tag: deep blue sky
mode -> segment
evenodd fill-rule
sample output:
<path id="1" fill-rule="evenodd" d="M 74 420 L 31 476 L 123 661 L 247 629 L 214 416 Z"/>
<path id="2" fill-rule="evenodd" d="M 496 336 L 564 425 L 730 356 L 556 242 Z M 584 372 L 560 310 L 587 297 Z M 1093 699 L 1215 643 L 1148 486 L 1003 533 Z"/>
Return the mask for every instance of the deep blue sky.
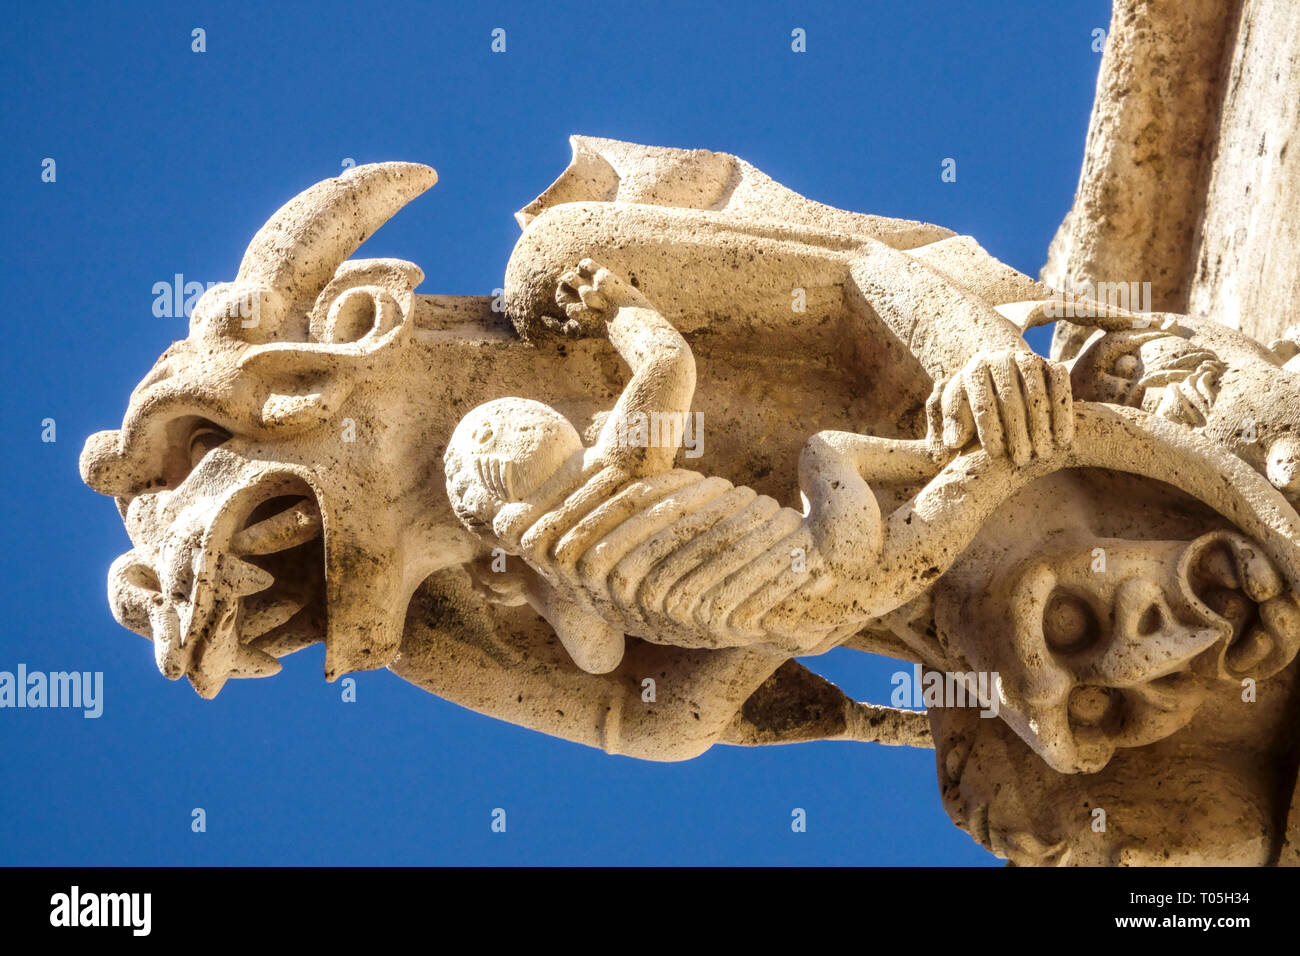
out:
<path id="1" fill-rule="evenodd" d="M 0 83 L 5 92 L 0 292 L 8 310 L 3 413 L 6 502 L 0 562 L 0 669 L 103 671 L 104 716 L 89 721 L 73 710 L 0 710 L 0 864 L 695 863 L 985 864 L 998 862 L 950 824 L 939 803 L 932 752 L 832 743 L 752 750 L 721 747 L 682 765 L 639 764 L 493 721 L 435 699 L 382 670 L 359 675 L 359 702 L 347 705 L 322 677 L 319 647 L 294 655 L 275 679 L 233 682 L 211 703 L 157 674 L 148 643 L 114 624 L 105 599 L 105 571 L 128 542 L 113 504 L 80 484 L 76 458 L 88 433 L 119 425 L 129 392 L 186 321 L 152 316 L 152 285 L 178 273 L 203 282 L 232 279 L 248 238 L 273 210 L 301 188 L 339 173 L 341 161 L 415 160 L 435 166 L 441 181 L 365 246 L 362 254 L 407 257 L 425 268 L 424 292 L 486 294 L 499 284 L 518 229 L 511 217 L 566 166 L 570 132 L 735 153 L 805 196 L 847 209 L 936 222 L 971 235 L 1008 264 L 1035 275 L 1074 191 L 1099 61 L 1090 32 L 1109 23 L 1105 0 L 1005 0 L 992 4 L 930 0 L 692 3 L 29 4 L 7 10 Z M 840 650 L 812 663 L 858 698 L 887 701 L 895 664 Z M 508 833 L 489 832 L 492 808 L 508 809 Z M 790 832 L 791 807 L 807 809 L 807 833 Z M 507 53 L 489 52 L 492 28 L 507 29 Z M 957 183 L 939 181 L 944 157 L 958 159 Z M 207 53 L 191 53 L 191 28 L 207 30 Z M 790 52 L 792 28 L 806 29 L 808 53 Z M 206 808 L 208 832 L 191 833 L 192 808 Z M 57 183 L 40 182 L 43 158 L 57 160 Z M 57 420 L 57 442 L 41 442 L 41 419 Z"/>

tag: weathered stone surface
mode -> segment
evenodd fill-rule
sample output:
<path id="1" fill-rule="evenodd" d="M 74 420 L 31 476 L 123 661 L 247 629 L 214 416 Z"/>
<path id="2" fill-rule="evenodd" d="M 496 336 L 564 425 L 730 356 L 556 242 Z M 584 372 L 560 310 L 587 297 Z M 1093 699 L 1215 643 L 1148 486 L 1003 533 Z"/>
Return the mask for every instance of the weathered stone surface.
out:
<path id="1" fill-rule="evenodd" d="M 1117 0 L 1101 71 L 1076 202 L 1053 243 L 1041 277 L 1058 288 L 1100 288 L 1100 282 L 1151 282 L 1155 308 L 1191 312 L 1199 321 L 1195 338 L 1229 341 L 1212 323 L 1239 329 L 1270 350 L 1255 349 L 1263 365 L 1283 364 L 1283 373 L 1239 374 L 1234 360 L 1226 365 L 1257 396 L 1254 402 L 1221 401 L 1214 407 L 1234 410 L 1213 428 L 1265 472 L 1278 488 L 1294 488 L 1296 458 L 1294 381 L 1300 369 L 1300 338 L 1290 306 L 1300 285 L 1300 162 L 1294 145 L 1300 126 L 1300 13 L 1294 5 L 1248 0 L 1185 3 L 1166 0 Z M 1300 791 L 1297 787 L 1299 699 L 1294 694 L 1277 716 L 1274 751 L 1237 770 L 1238 778 L 1261 794 L 1271 785 L 1290 797 L 1291 807 L 1272 810 L 1288 822 L 1253 859 L 1300 864 Z M 1072 359 L 1091 333 L 1083 324 L 1061 322 L 1055 331 L 1053 356 Z M 1197 796 L 1211 806 L 1241 787 L 1205 788 L 1192 780 Z M 1273 434 L 1267 443 L 1255 441 L 1256 409 L 1267 407 Z M 1239 337 L 1235 351 L 1243 360 L 1252 349 Z M 1149 826 L 1170 826 L 1154 810 Z M 1233 858 L 1226 844 L 1219 859 Z M 1182 819 L 1175 807 L 1166 816 Z"/>
<path id="2" fill-rule="evenodd" d="M 1188 288 L 1195 264 L 1192 251 L 1202 205 L 1189 199 L 1201 196 L 1214 137 L 1227 39 L 1239 4 L 1222 0 L 1115 0 L 1102 61 L 1075 202 L 1053 240 L 1041 278 L 1052 287 L 1065 290 L 1091 283 L 1151 283 L 1150 309 L 1186 312 Z"/>
<path id="3" fill-rule="evenodd" d="M 1246 0 L 1234 40 L 1209 181 L 1202 203 L 1189 206 L 1201 212 L 1200 232 L 1187 309 L 1193 314 L 1221 322 L 1266 342 L 1283 337 L 1287 328 L 1297 321 L 1293 308 L 1300 290 L 1300 5 Z"/>
<path id="4" fill-rule="evenodd" d="M 1187 313 L 1237 328 L 1265 343 L 1286 338 L 1287 358 L 1300 349 L 1290 305 L 1300 290 L 1300 162 L 1295 145 L 1300 129 L 1300 10 L 1294 4 L 1252 0 L 1116 0 L 1074 204 L 1053 241 L 1041 278 L 1057 289 L 1095 289 L 1099 283 L 1121 285 L 1151 283 L 1149 308 Z M 1079 346 L 1079 330 L 1059 325 L 1053 354 L 1068 357 Z"/>
<path id="5" fill-rule="evenodd" d="M 523 232 L 506 268 L 504 316 L 485 298 L 415 295 L 421 270 L 402 260 L 347 260 L 366 236 L 435 180 L 428 168 L 399 162 L 360 167 L 289 202 L 255 237 L 234 284 L 207 292 L 190 327 L 133 395 L 122 428 L 90 437 L 81 464 L 87 483 L 118 500 L 134 546 L 110 571 L 110 601 L 120 622 L 153 640 L 159 669 L 211 698 L 229 678 L 269 676 L 292 651 L 323 641 L 327 678 L 379 666 L 464 707 L 603 750 L 654 760 L 687 760 L 719 742 L 746 746 L 830 739 L 935 746 L 946 807 L 980 842 L 1017 863 L 1268 862 L 1278 859 L 1291 734 L 1286 721 L 1300 643 L 1299 385 L 1282 354 L 1215 323 L 1061 298 L 945 229 L 828 209 L 790 192 L 733 156 L 575 137 L 572 166 L 518 216 Z M 797 661 L 840 646 L 889 655 L 915 669 L 929 713 L 854 701 Z M 1045 360 L 1026 347 L 1021 331 L 1056 318 L 1064 305 L 1082 343 L 1067 361 Z M 1113 826 L 1098 830 L 1090 809 L 1101 806 Z"/>

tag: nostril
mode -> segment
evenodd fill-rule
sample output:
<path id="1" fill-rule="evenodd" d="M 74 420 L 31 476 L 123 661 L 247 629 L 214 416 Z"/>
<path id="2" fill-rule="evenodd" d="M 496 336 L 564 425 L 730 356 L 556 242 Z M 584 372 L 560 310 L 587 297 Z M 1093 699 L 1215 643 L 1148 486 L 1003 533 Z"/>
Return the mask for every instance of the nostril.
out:
<path id="1" fill-rule="evenodd" d="M 1163 612 L 1158 605 L 1152 604 L 1142 613 L 1137 622 L 1136 628 L 1138 636 L 1147 637 L 1153 635 L 1161 629 L 1164 619 Z"/>
<path id="2" fill-rule="evenodd" d="M 1136 577 L 1121 583 L 1114 596 L 1114 619 L 1116 636 L 1129 642 L 1142 641 L 1157 637 L 1168 637 L 1173 640 L 1181 639 L 1187 629 L 1171 609 L 1168 597 L 1162 585 L 1145 577 Z"/>
<path id="3" fill-rule="evenodd" d="M 161 585 L 157 576 L 153 569 L 146 564 L 140 562 L 136 562 L 131 564 L 123 570 L 122 575 L 126 582 L 147 592 L 154 593 L 161 596 Z"/>

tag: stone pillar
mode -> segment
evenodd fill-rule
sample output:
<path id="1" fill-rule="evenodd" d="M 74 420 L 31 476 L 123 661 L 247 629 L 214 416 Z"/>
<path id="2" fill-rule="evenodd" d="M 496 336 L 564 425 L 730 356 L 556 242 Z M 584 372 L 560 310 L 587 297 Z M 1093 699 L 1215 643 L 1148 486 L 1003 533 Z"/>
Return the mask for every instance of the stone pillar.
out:
<path id="1" fill-rule="evenodd" d="M 1151 308 L 1211 318 L 1267 342 L 1281 337 L 1294 321 L 1287 308 L 1300 291 L 1300 93 L 1300 6 L 1268 0 L 1116 0 L 1098 84 L 1076 200 L 1052 243 L 1041 279 L 1060 289 L 1101 282 L 1151 282 Z M 1068 329 L 1060 331 L 1054 349 L 1070 352 Z"/>
<path id="2" fill-rule="evenodd" d="M 1300 294 L 1300 134 L 1300 5 L 1272 0 L 1246 0 L 1236 33 L 1223 103 L 1219 114 L 1217 142 L 1205 195 L 1199 204 L 1201 220 L 1194 274 L 1188 296 L 1188 311 L 1240 329 L 1265 342 L 1282 337 L 1285 329 L 1296 322 L 1295 303 Z"/>

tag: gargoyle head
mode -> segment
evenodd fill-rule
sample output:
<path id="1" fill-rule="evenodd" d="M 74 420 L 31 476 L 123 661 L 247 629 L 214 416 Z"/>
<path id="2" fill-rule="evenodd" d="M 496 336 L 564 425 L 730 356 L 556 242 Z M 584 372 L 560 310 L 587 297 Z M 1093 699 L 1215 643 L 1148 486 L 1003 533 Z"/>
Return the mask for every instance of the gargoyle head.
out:
<path id="1" fill-rule="evenodd" d="M 1171 488 L 1142 477 L 1072 469 L 1038 481 L 1007 502 L 935 588 L 930 615 L 948 670 L 997 672 L 1000 698 L 995 718 L 973 708 L 938 707 L 930 709 L 943 801 L 951 817 L 986 847 L 1020 865 L 1266 863 L 1277 853 L 1279 796 L 1293 784 L 1294 762 L 1287 756 L 1300 635 L 1300 604 L 1293 579 L 1260 546 L 1222 518 Z"/>
<path id="2" fill-rule="evenodd" d="M 81 455 L 82 478 L 96 491 L 117 498 L 134 547 L 114 563 L 109 578 L 110 601 L 119 622 L 153 639 L 159 668 L 172 679 L 187 675 L 202 696 L 214 696 L 230 676 L 260 676 L 277 671 L 279 657 L 316 641 L 326 643 L 326 677 L 387 664 L 397 652 L 408 597 L 420 580 L 408 580 L 403 557 L 418 524 L 410 477 L 394 466 L 423 434 L 401 426 L 411 417 L 396 387 L 411 336 L 420 269 L 409 262 L 387 259 L 345 261 L 386 219 L 437 181 L 430 167 L 395 162 L 361 166 L 309 188 L 276 212 L 251 241 L 234 282 L 210 288 L 193 310 L 188 337 L 169 348 L 133 393 L 121 429 L 91 435 Z"/>
<path id="3" fill-rule="evenodd" d="M 1014 498 L 980 535 L 938 587 L 934 597 L 934 622 L 941 641 L 963 668 L 998 673 L 1001 687 L 1000 717 L 1057 773 L 1093 773 L 1103 769 L 1119 750 L 1142 747 L 1173 735 L 1190 722 L 1211 690 L 1271 679 L 1291 663 L 1300 647 L 1300 599 L 1261 546 L 1208 516 L 1193 520 L 1142 496 L 1142 486 L 1124 477 L 1121 488 L 1089 484 L 1082 475 L 1053 475 Z M 1145 521 L 1144 537 L 1133 537 L 1135 516 Z M 1034 536 L 1008 533 L 1008 528 L 1036 527 Z"/>

